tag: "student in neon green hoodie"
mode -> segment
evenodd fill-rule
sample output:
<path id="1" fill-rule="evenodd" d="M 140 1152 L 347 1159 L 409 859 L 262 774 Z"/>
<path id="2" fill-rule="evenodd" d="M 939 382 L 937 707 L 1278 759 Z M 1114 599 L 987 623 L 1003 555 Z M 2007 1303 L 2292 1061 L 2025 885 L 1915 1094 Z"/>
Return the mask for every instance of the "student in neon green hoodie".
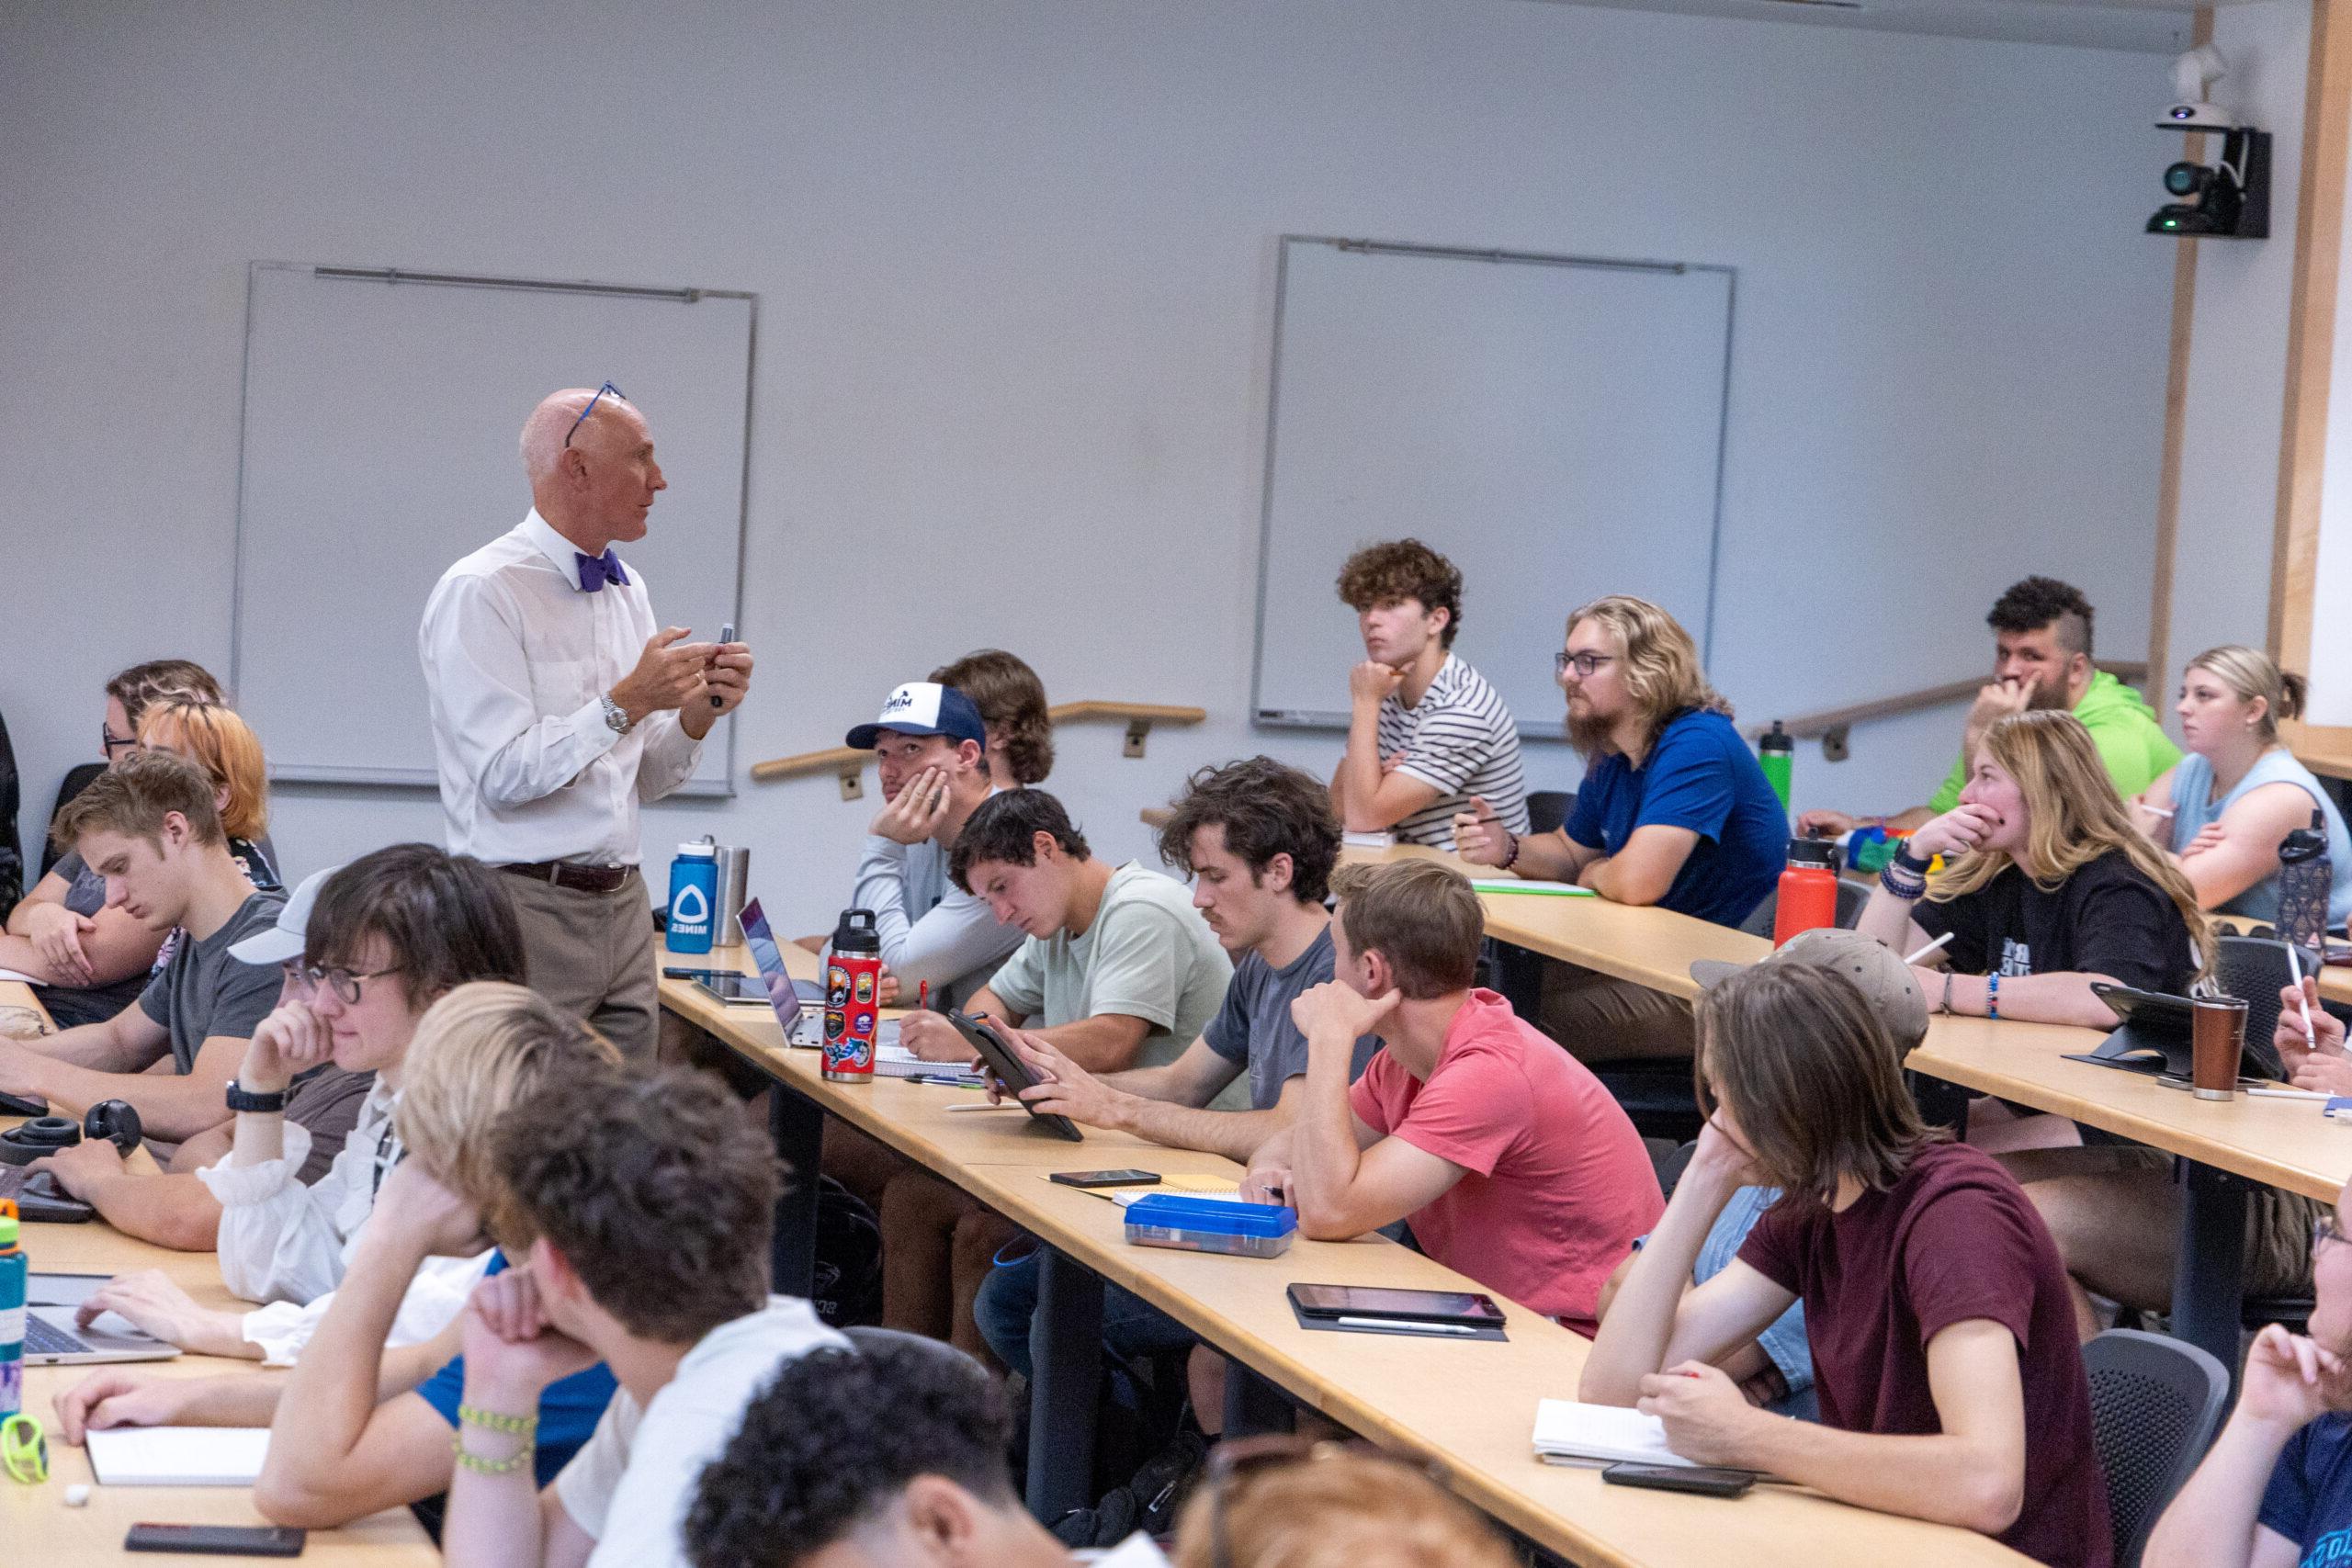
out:
<path id="1" fill-rule="evenodd" d="M 2163 732 L 2158 716 L 2135 691 L 2092 665 L 2093 607 L 2076 588 L 2049 577 L 2031 576 L 2013 585 L 1998 598 L 1986 617 L 1996 637 L 1995 678 L 1981 689 L 1967 716 L 1961 749 L 1952 768 L 1929 803 L 1879 818 L 1824 809 L 1806 810 L 1797 820 L 1800 833 L 1830 837 L 1868 824 L 1913 829 L 1956 807 L 1973 753 L 1987 728 L 2004 716 L 2030 708 L 2067 708 L 2085 725 L 2120 796 L 2136 796 L 2180 759 L 2180 750 Z"/>

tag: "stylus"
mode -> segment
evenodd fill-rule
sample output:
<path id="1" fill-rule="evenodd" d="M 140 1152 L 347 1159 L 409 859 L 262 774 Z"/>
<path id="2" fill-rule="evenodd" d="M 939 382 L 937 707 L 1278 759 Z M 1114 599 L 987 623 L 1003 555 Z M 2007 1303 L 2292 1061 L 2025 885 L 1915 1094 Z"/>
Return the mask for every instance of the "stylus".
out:
<path id="1" fill-rule="evenodd" d="M 1331 1321 L 1343 1327 L 1476 1336 L 1480 1330 L 1471 1326 L 1416 1320 L 1347 1316 L 1338 1316 Z"/>

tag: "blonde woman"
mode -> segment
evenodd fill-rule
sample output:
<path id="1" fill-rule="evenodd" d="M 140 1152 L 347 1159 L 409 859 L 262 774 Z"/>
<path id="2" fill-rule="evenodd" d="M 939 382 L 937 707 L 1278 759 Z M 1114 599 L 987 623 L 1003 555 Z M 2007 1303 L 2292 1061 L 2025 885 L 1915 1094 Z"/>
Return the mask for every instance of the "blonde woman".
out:
<path id="1" fill-rule="evenodd" d="M 2188 753 L 2134 802 L 2143 827 L 2156 842 L 2170 851 L 2206 909 L 2267 921 L 2277 919 L 2279 899 L 2279 848 L 2289 832 L 2310 825 L 2314 810 L 2323 815 L 2333 874 L 2328 924 L 2339 927 L 2352 912 L 2352 839 L 2334 801 L 2319 782 L 2278 740 L 2278 722 L 2300 716 L 2305 705 L 2305 682 L 2263 652 L 2242 645 L 2224 645 L 2200 653 L 2186 667 L 2177 708 Z"/>
<path id="2" fill-rule="evenodd" d="M 1696 644 L 1669 613 L 1639 598 L 1612 594 L 1573 611 L 1555 671 L 1566 697 L 1568 736 L 1587 760 L 1587 772 L 1569 818 L 1557 832 L 1521 836 L 1477 798 L 1453 822 L 1456 847 L 1464 860 L 1531 878 L 1575 881 L 1618 903 L 1656 906 L 1735 927 L 1772 890 L 1786 858 L 1788 818 L 1754 756 L 1733 725 L 1731 705 L 1706 682 Z M 1541 1020 L 1545 1030 L 1589 1063 L 1628 1057 L 1687 1056 L 1691 1049 L 1688 1002 L 1632 983 L 1557 964 L 1547 968 Z"/>
<path id="3" fill-rule="evenodd" d="M 151 705 L 139 723 L 138 737 L 140 748 L 170 752 L 198 767 L 214 784 L 215 797 L 232 855 L 256 887 L 266 891 L 284 891 L 276 868 L 276 852 L 268 838 L 266 763 L 260 742 L 249 726 L 233 710 L 215 703 L 182 698 Z"/>
<path id="4" fill-rule="evenodd" d="M 2015 715 L 1989 728 L 1956 807 L 1918 829 L 1883 873 L 1859 929 L 1904 953 L 1948 933 L 1947 969 L 1917 975 L 1932 1011 L 2111 1029 L 2115 1017 L 2090 989 L 2100 979 L 2154 991 L 2182 993 L 2202 967 L 2206 924 L 2194 890 L 2179 868 L 2136 828 L 2113 789 L 2086 729 L 2070 713 L 2045 708 Z M 1939 855 L 1947 864 L 1932 880 L 1927 867 Z"/>
<path id="5" fill-rule="evenodd" d="M 254 1371 L 203 1380 L 168 1379 L 131 1368 L 105 1369 L 59 1397 L 56 1408 L 66 1441 L 79 1443 L 89 1427 L 161 1425 L 274 1426 L 269 1460 L 254 1495 L 258 1508 L 282 1524 L 324 1529 L 441 1493 L 452 1473 L 451 1439 L 462 1376 L 457 1319 L 433 1339 L 387 1350 L 386 1342 L 411 1283 L 430 1258 L 479 1254 L 505 1198 L 494 1173 L 495 1129 L 507 1111 L 559 1081 L 619 1060 L 609 1043 L 521 986 L 484 980 L 455 987 L 425 1011 L 408 1047 L 406 1083 L 394 1119 L 405 1156 L 388 1176 L 332 1304 L 289 1377 Z M 601 1365 L 551 1385 L 541 1403 L 537 1461 L 542 1481 L 558 1471 L 593 1429 L 615 1385 Z"/>
<path id="6" fill-rule="evenodd" d="M 1206 1483 L 1195 1491 L 1182 1517 L 1172 1555 L 1174 1568 L 1506 1568 L 1519 1561 L 1484 1520 L 1409 1464 L 1355 1448 L 1276 1438 L 1239 1440 L 1224 1445 L 1211 1458 Z"/>

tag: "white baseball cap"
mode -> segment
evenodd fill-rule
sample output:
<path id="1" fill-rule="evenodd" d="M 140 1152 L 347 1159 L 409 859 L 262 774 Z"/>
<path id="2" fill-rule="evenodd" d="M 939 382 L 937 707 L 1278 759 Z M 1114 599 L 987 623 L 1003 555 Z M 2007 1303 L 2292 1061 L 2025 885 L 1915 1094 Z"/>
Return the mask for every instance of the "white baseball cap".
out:
<path id="1" fill-rule="evenodd" d="M 983 719 L 970 698 L 959 690 L 937 682 L 924 682 L 901 684 L 889 694 L 876 721 L 852 728 L 845 739 L 845 745 L 854 749 L 873 750 L 879 733 L 886 730 L 909 735 L 944 735 L 956 741 L 970 740 L 986 746 L 987 739 Z"/>
<path id="2" fill-rule="evenodd" d="M 232 945 L 230 954 L 241 963 L 258 967 L 281 964 L 300 959 L 305 948 L 308 921 L 323 883 L 341 866 L 318 871 L 303 880 L 281 908 L 275 926 Z"/>

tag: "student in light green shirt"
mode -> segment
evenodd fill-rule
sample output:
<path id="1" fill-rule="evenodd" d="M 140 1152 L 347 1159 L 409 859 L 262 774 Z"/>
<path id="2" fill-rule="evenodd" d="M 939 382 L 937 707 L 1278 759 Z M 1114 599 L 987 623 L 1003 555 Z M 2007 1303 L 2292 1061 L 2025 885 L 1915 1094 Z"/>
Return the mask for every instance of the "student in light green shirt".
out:
<path id="1" fill-rule="evenodd" d="M 988 902 L 1000 922 L 1021 929 L 1026 939 L 967 1007 L 1013 1028 L 1030 1025 L 1059 1052 L 1092 1073 L 1170 1062 L 1202 1032 L 1223 1001 L 1233 966 L 1182 884 L 1134 863 L 1115 867 L 1097 859 L 1053 795 L 1034 788 L 991 795 L 968 818 L 952 853 L 949 871 L 958 885 Z M 904 1046 L 929 1060 L 969 1060 L 970 1049 L 945 1020 L 914 1014 L 900 1023 Z"/>
<path id="2" fill-rule="evenodd" d="M 2093 607 L 2077 589 L 2056 580 L 2035 575 L 2014 584 L 1998 598 L 1986 618 L 1996 636 L 1995 678 L 1981 689 L 1967 716 L 1960 754 L 1930 803 L 1879 818 L 1825 809 L 1807 810 L 1797 818 L 1801 834 L 1831 837 L 1868 824 L 1901 829 L 1914 829 L 1956 807 L 1975 748 L 1993 722 L 2029 708 L 2067 708 L 2085 725 L 2120 796 L 2136 796 L 2179 760 L 2181 752 L 2162 730 L 2158 716 L 2132 689 L 2092 665 Z"/>

